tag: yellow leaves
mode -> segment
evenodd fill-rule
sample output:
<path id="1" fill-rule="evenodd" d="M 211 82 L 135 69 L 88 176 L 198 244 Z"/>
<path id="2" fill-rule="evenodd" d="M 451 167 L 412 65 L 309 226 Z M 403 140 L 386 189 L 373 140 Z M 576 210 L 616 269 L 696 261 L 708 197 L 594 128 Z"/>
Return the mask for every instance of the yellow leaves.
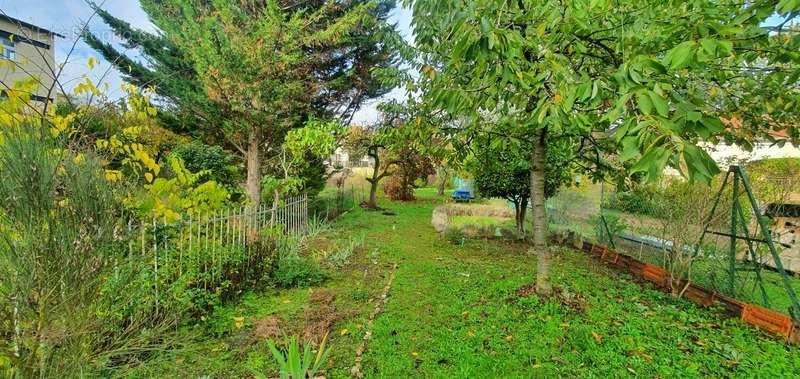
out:
<path id="1" fill-rule="evenodd" d="M 170 208 L 165 203 L 161 202 L 157 202 L 154 207 L 152 211 L 152 216 L 158 219 L 163 220 L 168 223 L 179 221 L 181 218 L 181 214 Z"/>
<path id="2" fill-rule="evenodd" d="M 415 351 L 411 353 L 412 356 L 416 358 L 417 356 L 418 358 L 418 353 Z"/>
<path id="3" fill-rule="evenodd" d="M 145 167 L 157 175 L 160 171 L 160 167 L 152 157 L 147 152 L 143 150 L 141 145 L 135 144 L 131 145 L 132 151 L 132 156 Z"/>
<path id="4" fill-rule="evenodd" d="M 340 336 L 343 336 L 349 333 L 349 330 L 348 329 L 344 329 L 340 331 Z"/>
<path id="5" fill-rule="evenodd" d="M 429 79 L 433 80 L 436 76 L 436 72 L 432 65 L 425 65 L 421 68 L 421 72 L 426 75 Z"/>
<path id="6" fill-rule="evenodd" d="M 116 182 L 122 179 L 122 172 L 118 170 L 105 170 L 104 173 L 105 179 L 110 182 Z"/>
<path id="7" fill-rule="evenodd" d="M 77 114 L 73 113 L 63 116 L 55 115 L 53 111 L 53 114 L 50 119 L 51 123 L 50 131 L 52 136 L 56 137 L 60 136 L 64 134 L 71 134 L 72 130 L 71 126 L 73 122 L 77 116 Z M 48 109 L 55 109 L 52 107 Z"/>
<path id="8" fill-rule="evenodd" d="M 87 63 L 89 70 L 93 70 L 94 68 L 99 62 L 95 57 L 89 57 Z"/>
<path id="9" fill-rule="evenodd" d="M 505 337 L 505 340 L 508 342 L 512 342 L 513 340 L 513 335 L 509 335 Z"/>
<path id="10" fill-rule="evenodd" d="M 147 182 L 148 183 L 152 183 L 153 179 L 153 174 L 149 172 L 146 172 L 144 175 Z"/>
<path id="11" fill-rule="evenodd" d="M 123 134 L 125 137 L 133 139 L 138 137 L 141 133 L 143 128 L 140 126 L 130 126 L 132 127 L 127 127 L 122 130 Z"/>
<path id="12" fill-rule="evenodd" d="M 602 342 L 603 337 L 599 334 L 595 332 L 591 332 L 591 334 L 594 339 L 598 344 Z"/>
<path id="13" fill-rule="evenodd" d="M 236 317 L 233 317 L 234 323 L 234 327 L 237 329 L 241 329 L 244 325 L 245 318 L 240 316 Z"/>
<path id="14" fill-rule="evenodd" d="M 84 162 L 85 160 L 85 156 L 83 153 L 79 153 L 73 158 L 73 162 L 76 164 L 80 164 Z"/>
<path id="15" fill-rule="evenodd" d="M 92 80 L 88 76 L 84 76 L 82 81 L 75 85 L 73 89 L 73 94 L 76 95 L 90 94 L 96 96 L 101 96 L 102 94 L 100 90 L 96 86 Z"/>

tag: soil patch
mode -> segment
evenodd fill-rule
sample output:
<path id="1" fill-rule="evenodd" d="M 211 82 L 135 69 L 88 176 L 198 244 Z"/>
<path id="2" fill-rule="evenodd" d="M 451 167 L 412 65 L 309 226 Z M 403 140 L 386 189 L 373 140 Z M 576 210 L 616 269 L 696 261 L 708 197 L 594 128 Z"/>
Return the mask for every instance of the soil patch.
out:
<path id="1" fill-rule="evenodd" d="M 304 328 L 301 334 L 303 340 L 319 343 L 325 334 L 331 331 L 336 322 L 340 321 L 352 315 L 352 311 L 338 311 L 334 305 L 335 295 L 333 291 L 326 289 L 321 289 L 313 292 L 310 297 L 309 306 L 304 313 Z"/>
<path id="2" fill-rule="evenodd" d="M 251 335 L 251 340 L 256 341 L 262 341 L 270 339 L 275 340 L 283 337 L 284 333 L 281 327 L 282 321 L 278 315 L 270 315 L 255 322 L 253 331 Z"/>

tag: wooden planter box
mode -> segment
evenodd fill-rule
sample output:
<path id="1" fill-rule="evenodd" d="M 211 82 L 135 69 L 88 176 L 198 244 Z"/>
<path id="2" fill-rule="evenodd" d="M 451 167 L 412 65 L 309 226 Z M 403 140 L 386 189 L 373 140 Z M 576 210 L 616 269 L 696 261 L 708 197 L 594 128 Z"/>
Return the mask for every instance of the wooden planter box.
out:
<path id="1" fill-rule="evenodd" d="M 694 284 L 690 284 L 684 293 L 684 297 L 693 302 L 704 307 L 709 307 L 714 303 L 715 297 L 715 293 L 702 287 L 698 286 Z M 680 285 L 685 285 L 685 282 Z"/>
<path id="2" fill-rule="evenodd" d="M 647 265 L 644 263 L 634 258 L 629 257 L 628 262 L 628 270 L 634 275 L 638 277 L 643 278 L 644 274 L 644 270 Z"/>
<path id="3" fill-rule="evenodd" d="M 665 286 L 667 278 L 667 271 L 660 267 L 650 264 L 645 264 L 643 271 L 642 276 L 645 280 L 649 281 L 661 287 Z"/>
<path id="4" fill-rule="evenodd" d="M 756 305 L 747 303 L 728 297 L 694 284 L 689 284 L 684 293 L 685 298 L 701 306 L 706 307 L 718 303 L 725 307 L 728 312 L 735 317 L 739 317 L 749 324 L 762 329 L 772 334 L 780 335 L 791 343 L 800 344 L 800 325 L 795 325 L 790 316 Z M 669 273 L 659 266 L 644 263 L 632 257 L 618 253 L 604 246 L 578 240 L 572 242 L 585 252 L 594 255 L 601 261 L 628 271 L 633 275 L 653 283 L 663 289 L 667 289 Z M 680 281 L 681 288 L 685 285 L 686 281 Z M 569 241 L 565 240 L 561 242 L 565 244 Z"/>
<path id="5" fill-rule="evenodd" d="M 787 315 L 765 308 L 752 304 L 745 304 L 742 311 L 741 319 L 750 324 L 775 334 L 779 334 L 789 338 L 792 334 L 794 325 L 791 318 Z"/>
<path id="6" fill-rule="evenodd" d="M 600 256 L 600 260 L 607 263 L 614 265 L 618 262 L 619 258 L 619 254 L 617 253 L 604 248 Z"/>
<path id="7" fill-rule="evenodd" d="M 631 264 L 633 259 L 629 256 L 620 254 L 616 263 L 617 267 L 624 270 L 630 270 Z"/>
<path id="8" fill-rule="evenodd" d="M 717 293 L 715 296 L 716 300 L 725 307 L 728 313 L 736 317 L 741 317 L 744 308 L 746 303 L 740 301 Z"/>

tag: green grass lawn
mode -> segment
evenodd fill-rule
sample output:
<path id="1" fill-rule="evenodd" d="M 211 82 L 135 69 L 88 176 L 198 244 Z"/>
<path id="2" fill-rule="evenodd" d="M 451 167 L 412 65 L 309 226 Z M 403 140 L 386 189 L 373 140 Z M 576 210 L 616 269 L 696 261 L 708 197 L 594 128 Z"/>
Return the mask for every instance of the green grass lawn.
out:
<path id="1" fill-rule="evenodd" d="M 553 282 L 575 298 L 575 304 L 517 296 L 516 289 L 535 280 L 535 257 L 528 255 L 524 244 L 486 240 L 472 240 L 457 246 L 436 234 L 430 224 L 432 208 L 444 200 L 435 196 L 434 190 L 418 190 L 418 202 L 381 204 L 393 210 L 394 216 L 357 209 L 341 218 L 324 238 L 329 241 L 341 241 L 355 235 L 366 234 L 366 245 L 346 268 L 329 271 L 332 277 L 323 287 L 336 295 L 335 308 L 343 313 L 331 332 L 331 354 L 325 373 L 328 378 L 347 378 L 363 336 L 367 319 L 395 263 L 398 267 L 386 309 L 375 319 L 372 338 L 365 353 L 362 371 L 370 378 L 518 378 L 568 376 L 595 377 L 794 377 L 800 370 L 800 351 L 739 322 L 722 317 L 718 311 L 701 309 L 686 301 L 674 299 L 648 285 L 635 283 L 628 277 L 603 266 L 582 253 L 563 248 L 554 248 Z M 273 314 L 283 319 L 286 333 L 302 329 L 306 311 L 314 307 L 310 300 L 316 289 L 272 290 L 248 294 L 239 302 L 221 308 L 194 331 L 199 335 L 184 351 L 162 353 L 154 361 L 130 374 L 134 377 L 250 377 L 251 369 L 277 376 L 264 340 L 252 340 L 256 323 Z M 244 326 L 236 329 L 233 317 L 244 317 Z"/>
<path id="2" fill-rule="evenodd" d="M 515 228 L 515 223 L 513 219 L 484 216 L 464 215 L 450 216 L 450 225 L 457 227 L 461 227 L 469 225 L 481 227 L 496 226 L 498 227 Z"/>

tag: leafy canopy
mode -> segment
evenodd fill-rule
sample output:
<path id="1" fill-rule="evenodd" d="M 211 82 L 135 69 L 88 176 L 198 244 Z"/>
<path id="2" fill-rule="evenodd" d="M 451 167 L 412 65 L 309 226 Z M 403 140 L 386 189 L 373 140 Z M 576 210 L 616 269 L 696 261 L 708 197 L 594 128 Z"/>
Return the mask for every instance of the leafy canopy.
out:
<path id="1" fill-rule="evenodd" d="M 568 2 L 516 0 L 435 1 L 431 0 L 406 1 L 413 8 L 420 86 L 426 98 L 450 114 L 471 119 L 470 130 L 489 131 L 492 126 L 479 122 L 487 112 L 501 119 L 513 119 L 519 126 L 517 136 L 524 136 L 545 128 L 550 137 L 573 136 L 592 147 L 586 151 L 604 151 L 618 154 L 622 162 L 633 162 L 629 171 L 645 173 L 651 181 L 669 164 L 692 180 L 708 181 L 719 171 L 716 165 L 697 143 L 722 139 L 746 145 L 761 137 L 773 141 L 776 130 L 786 136 L 785 140 L 795 144 L 800 142 L 798 123 L 800 40 L 797 31 L 786 27 L 764 28 L 767 18 L 777 13 L 790 25 L 800 9 L 798 1 L 641 1 L 579 0 Z"/>

